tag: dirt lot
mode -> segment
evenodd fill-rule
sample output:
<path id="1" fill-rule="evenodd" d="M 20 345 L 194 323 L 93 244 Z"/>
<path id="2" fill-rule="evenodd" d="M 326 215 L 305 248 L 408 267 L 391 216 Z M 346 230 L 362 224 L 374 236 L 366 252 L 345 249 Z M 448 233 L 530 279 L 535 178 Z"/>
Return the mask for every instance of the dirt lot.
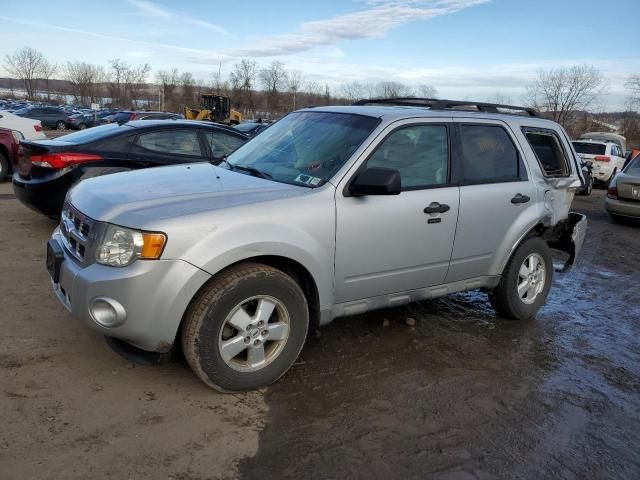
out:
<path id="1" fill-rule="evenodd" d="M 101 337 L 72 320 L 51 294 L 43 256 L 45 242 L 55 224 L 23 208 L 12 196 L 9 182 L 0 185 L 0 326 L 0 479 L 165 478 L 169 479 L 284 478 L 336 479 L 340 478 L 465 479 L 524 478 L 601 479 L 640 478 L 640 226 L 613 224 L 602 209 L 603 191 L 576 200 L 576 209 L 589 213 L 590 229 L 579 266 L 570 275 L 556 275 L 549 301 L 535 321 L 516 323 L 496 318 L 483 293 L 473 292 L 402 308 L 338 320 L 308 341 L 299 363 L 276 385 L 251 394 L 221 395 L 204 387 L 180 358 L 162 367 L 133 366 L 112 353 Z"/>

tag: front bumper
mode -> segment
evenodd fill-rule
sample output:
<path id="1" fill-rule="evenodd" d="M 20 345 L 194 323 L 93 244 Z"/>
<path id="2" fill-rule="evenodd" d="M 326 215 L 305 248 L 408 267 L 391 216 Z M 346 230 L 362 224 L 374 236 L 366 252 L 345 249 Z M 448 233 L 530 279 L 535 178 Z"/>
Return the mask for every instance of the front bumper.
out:
<path id="1" fill-rule="evenodd" d="M 640 201 L 617 199 L 612 199 L 606 196 L 605 203 L 605 207 L 607 211 L 611 214 L 623 216 L 636 218 L 640 218 Z"/>
<path id="2" fill-rule="evenodd" d="M 56 229 L 51 237 L 64 249 L 64 259 L 60 267 L 59 283 L 52 282 L 53 290 L 59 300 L 75 317 L 102 334 L 122 340 L 144 350 L 154 352 L 166 352 L 171 349 L 182 317 L 190 301 L 203 284 L 210 278 L 209 274 L 182 260 L 160 260 L 148 261 L 140 260 L 125 268 L 111 267 L 95 263 L 85 267 L 78 264 L 64 247 L 59 229 Z M 90 306 L 95 299 L 106 299 L 115 301 L 124 308 L 125 315 L 124 322 L 117 326 L 107 327 L 100 324 L 95 320 L 90 311 Z"/>
<path id="3" fill-rule="evenodd" d="M 560 230 L 554 239 L 549 241 L 549 245 L 553 248 L 566 252 L 569 256 L 563 265 L 556 270 L 560 272 L 567 272 L 571 270 L 583 246 L 586 234 L 588 224 L 586 215 L 581 214 L 574 212 L 570 212 L 567 220 L 562 223 Z"/>

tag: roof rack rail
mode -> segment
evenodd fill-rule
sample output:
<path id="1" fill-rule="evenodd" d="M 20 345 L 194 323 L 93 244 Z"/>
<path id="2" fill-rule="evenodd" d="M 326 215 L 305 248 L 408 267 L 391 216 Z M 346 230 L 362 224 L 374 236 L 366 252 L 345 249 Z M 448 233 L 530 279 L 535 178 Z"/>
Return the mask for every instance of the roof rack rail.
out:
<path id="1" fill-rule="evenodd" d="M 405 106 L 428 107 L 432 110 L 454 110 L 469 111 L 468 107 L 473 107 L 480 112 L 484 112 L 521 115 L 525 114 L 532 117 L 543 117 L 536 109 L 527 107 L 481 102 L 465 101 L 445 100 L 429 98 L 407 97 L 398 97 L 396 98 L 387 98 L 363 99 L 356 102 L 352 105 L 388 105 Z M 501 110 L 510 110 L 511 112 Z"/>

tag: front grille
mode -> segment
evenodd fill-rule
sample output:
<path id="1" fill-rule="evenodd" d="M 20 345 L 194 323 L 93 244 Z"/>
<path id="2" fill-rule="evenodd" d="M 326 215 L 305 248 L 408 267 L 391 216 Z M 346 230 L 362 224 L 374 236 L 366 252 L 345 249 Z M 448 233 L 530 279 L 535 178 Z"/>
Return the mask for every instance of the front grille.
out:
<path id="1" fill-rule="evenodd" d="M 68 251 L 80 262 L 84 262 L 94 221 L 77 210 L 72 205 L 65 203 L 61 216 L 60 226 L 60 230 L 62 234 L 64 244 Z"/>

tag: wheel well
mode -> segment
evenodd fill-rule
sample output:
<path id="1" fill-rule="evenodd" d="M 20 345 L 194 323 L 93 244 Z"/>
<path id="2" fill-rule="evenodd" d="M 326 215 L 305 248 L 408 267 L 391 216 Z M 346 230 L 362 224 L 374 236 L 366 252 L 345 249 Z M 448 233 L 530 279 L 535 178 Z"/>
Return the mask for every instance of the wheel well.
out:
<path id="1" fill-rule="evenodd" d="M 301 288 L 306 298 L 309 308 L 309 331 L 312 332 L 319 328 L 320 318 L 319 296 L 316 284 L 310 272 L 302 265 L 295 261 L 285 257 L 270 255 L 263 255 L 244 259 L 227 266 L 215 275 L 214 277 L 232 267 L 245 263 L 259 263 L 270 266 L 283 272 L 292 277 L 298 284 Z M 182 328 L 181 324 L 179 331 Z"/>
<path id="2" fill-rule="evenodd" d="M 545 233 L 546 233 L 547 229 L 542 223 L 538 223 L 525 234 L 522 239 L 519 243 L 533 236 L 535 236 L 544 237 Z"/>
<path id="3" fill-rule="evenodd" d="M 280 270 L 289 275 L 299 284 L 307 300 L 309 308 L 309 331 L 311 332 L 319 328 L 320 319 L 319 296 L 316 284 L 310 272 L 301 264 L 289 258 L 279 256 L 265 255 L 244 259 L 228 267 L 248 262 L 255 262 L 264 264 Z"/>

